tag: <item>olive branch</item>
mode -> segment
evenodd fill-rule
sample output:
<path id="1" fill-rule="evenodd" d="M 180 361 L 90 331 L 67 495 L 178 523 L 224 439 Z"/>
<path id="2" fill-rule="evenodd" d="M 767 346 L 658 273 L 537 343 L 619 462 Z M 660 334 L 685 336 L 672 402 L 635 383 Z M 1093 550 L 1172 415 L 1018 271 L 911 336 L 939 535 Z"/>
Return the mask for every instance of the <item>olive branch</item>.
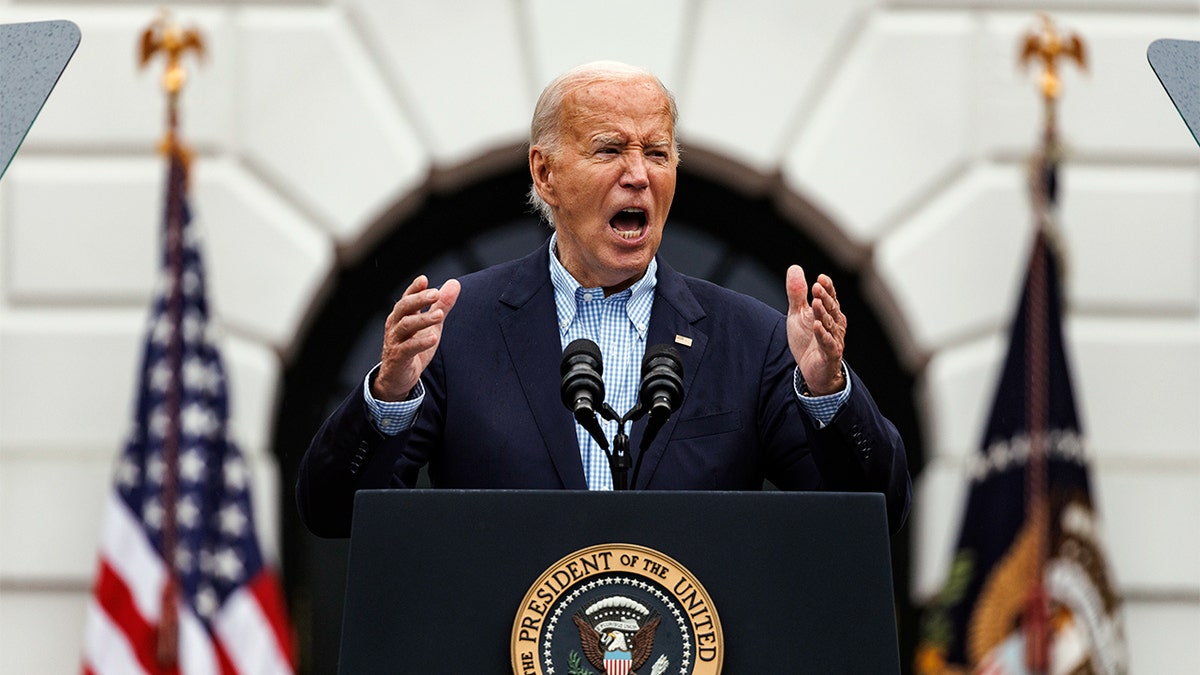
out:
<path id="1" fill-rule="evenodd" d="M 572 649 L 568 656 L 568 675 L 596 675 L 593 671 L 585 667 L 582 662 L 580 654 Z"/>

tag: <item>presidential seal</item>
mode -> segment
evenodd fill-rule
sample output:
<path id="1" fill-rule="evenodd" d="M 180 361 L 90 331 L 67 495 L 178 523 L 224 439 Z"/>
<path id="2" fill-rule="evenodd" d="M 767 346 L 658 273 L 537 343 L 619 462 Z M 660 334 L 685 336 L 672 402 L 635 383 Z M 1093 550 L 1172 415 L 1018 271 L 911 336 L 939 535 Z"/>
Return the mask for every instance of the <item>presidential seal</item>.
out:
<path id="1" fill-rule="evenodd" d="M 528 591 L 518 610 L 511 637 L 511 658 L 514 675 L 715 675 L 721 672 L 724 645 L 720 622 L 708 594 L 690 572 L 673 559 L 653 549 L 631 544 L 602 544 L 571 553 L 546 570 Z"/>

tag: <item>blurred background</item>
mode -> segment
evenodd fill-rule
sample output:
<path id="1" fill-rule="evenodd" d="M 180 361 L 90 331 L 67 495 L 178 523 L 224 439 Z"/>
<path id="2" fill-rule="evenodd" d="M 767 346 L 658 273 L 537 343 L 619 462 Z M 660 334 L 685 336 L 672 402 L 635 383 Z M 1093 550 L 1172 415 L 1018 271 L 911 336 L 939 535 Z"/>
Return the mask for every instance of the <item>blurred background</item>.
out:
<path id="1" fill-rule="evenodd" d="M 282 575 L 303 672 L 335 670 L 346 544 L 308 536 L 296 520 L 291 486 L 296 464 L 319 423 L 376 362 L 384 315 L 405 284 L 420 272 L 437 281 L 531 251 L 549 236 L 525 207 L 527 126 L 538 92 L 553 75 L 586 60 L 615 59 L 650 68 L 678 95 L 683 163 L 662 255 L 675 267 L 785 307 L 783 273 L 792 261 L 834 277 L 850 320 L 847 356 L 906 439 L 915 490 L 912 516 L 892 544 L 902 661 L 912 663 L 921 613 L 945 583 L 966 500 L 968 460 L 978 453 L 1035 229 L 1026 188 L 1027 160 L 1039 143 L 1042 109 L 1034 71 L 1017 66 L 1020 43 L 1043 10 L 1088 42 L 1089 70 L 1066 66 L 1059 122 L 1067 153 L 1060 177 L 1061 231 L 1066 255 L 1064 328 L 1109 566 L 1122 601 L 1132 673 L 1192 673 L 1200 653 L 1200 150 L 1146 61 L 1147 45 L 1159 38 L 1200 39 L 1200 7 L 1195 0 L 843 0 L 751 0 L 560 2 L 549 0 L 334 0 L 238 2 L 175 2 L 173 17 L 206 37 L 204 61 L 185 56 L 190 75 L 180 103 L 182 135 L 196 150 L 189 194 L 207 266 L 209 300 L 229 381 L 232 432 L 250 460 L 259 541 Z M 160 257 L 165 162 L 154 150 L 164 127 L 159 63 L 139 71 L 135 45 L 158 8 L 143 2 L 48 2 L 0 0 L 0 24 L 65 18 L 79 25 L 83 40 L 0 185 L 0 673 L 77 673 L 104 509 L 116 459 L 130 428 L 143 335 Z"/>

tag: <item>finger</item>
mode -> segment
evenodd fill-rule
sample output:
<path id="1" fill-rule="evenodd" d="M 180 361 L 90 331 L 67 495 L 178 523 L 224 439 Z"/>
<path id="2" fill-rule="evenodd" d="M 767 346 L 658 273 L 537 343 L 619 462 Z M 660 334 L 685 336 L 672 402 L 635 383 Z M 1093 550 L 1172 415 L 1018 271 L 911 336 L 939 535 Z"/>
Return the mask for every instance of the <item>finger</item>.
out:
<path id="1" fill-rule="evenodd" d="M 461 287 L 457 280 L 451 279 L 446 282 L 441 289 L 430 289 L 406 296 L 397 302 L 389 319 L 387 331 L 389 337 L 397 341 L 409 339 L 419 331 L 429 327 L 439 327 L 456 302 Z"/>
<path id="2" fill-rule="evenodd" d="M 394 306 L 392 313 L 398 320 L 404 316 L 423 311 L 429 308 L 439 308 L 447 312 L 452 308 L 457 299 L 460 288 L 459 281 L 452 279 L 447 281 L 441 289 L 428 288 L 428 279 L 422 275 L 413 282 Z"/>
<path id="3" fill-rule="evenodd" d="M 401 294 L 401 299 L 419 294 L 427 290 L 429 286 L 429 279 L 423 274 L 414 278 Z"/>
<path id="4" fill-rule="evenodd" d="M 405 292 L 399 300 L 395 303 L 387 321 L 389 325 L 397 322 L 407 316 L 420 312 L 429 307 L 437 300 L 439 293 L 437 289 L 427 289 L 427 280 L 420 276 Z"/>
<path id="5" fill-rule="evenodd" d="M 422 274 L 414 278 L 414 279 L 406 289 L 402 295 L 409 295 L 414 294 L 426 289 L 429 281 L 427 276 Z"/>
<path id="6" fill-rule="evenodd" d="M 807 282 L 802 268 L 797 265 L 791 265 L 787 271 L 785 284 L 788 301 L 788 315 L 809 309 Z"/>
<path id="7" fill-rule="evenodd" d="M 831 278 L 825 274 L 821 274 L 818 278 L 817 282 L 836 302 L 837 295 L 835 287 Z"/>
<path id="8" fill-rule="evenodd" d="M 392 327 L 388 337 L 395 342 L 403 342 L 412 338 L 422 331 L 434 327 L 439 327 L 445 317 L 445 312 L 440 309 L 432 309 L 424 312 L 418 312 L 401 317 Z"/>
<path id="9" fill-rule="evenodd" d="M 404 352 L 419 352 L 430 346 L 426 344 L 427 340 L 422 340 L 420 345 L 407 345 L 407 342 L 415 340 L 423 331 L 432 330 L 439 334 L 446 316 L 446 312 L 438 307 L 434 307 L 428 311 L 416 312 L 396 318 L 396 321 L 389 323 L 384 338 L 384 346 L 403 348 Z"/>
<path id="10" fill-rule="evenodd" d="M 840 311 L 840 308 L 835 308 L 835 312 L 825 311 L 823 314 L 821 320 L 822 325 L 826 332 L 838 340 L 839 344 L 843 343 L 847 325 L 847 320 L 845 314 Z"/>
<path id="11" fill-rule="evenodd" d="M 827 325 L 822 322 L 817 322 L 814 331 L 820 351 L 826 358 L 830 362 L 841 360 L 844 350 L 844 341 L 841 333 L 838 329 L 836 325 Z"/>
<path id="12" fill-rule="evenodd" d="M 427 327 L 401 340 L 391 344 L 390 349 L 385 348 L 385 360 L 399 364 L 410 361 L 422 353 L 436 346 L 440 338 L 441 332 L 431 327 Z"/>
<path id="13" fill-rule="evenodd" d="M 824 310 L 830 314 L 836 316 L 840 311 L 840 304 L 837 299 L 836 292 L 831 279 L 827 276 L 823 274 L 818 277 L 817 282 L 813 286 L 814 305 L 816 300 L 820 300 L 820 303 Z"/>

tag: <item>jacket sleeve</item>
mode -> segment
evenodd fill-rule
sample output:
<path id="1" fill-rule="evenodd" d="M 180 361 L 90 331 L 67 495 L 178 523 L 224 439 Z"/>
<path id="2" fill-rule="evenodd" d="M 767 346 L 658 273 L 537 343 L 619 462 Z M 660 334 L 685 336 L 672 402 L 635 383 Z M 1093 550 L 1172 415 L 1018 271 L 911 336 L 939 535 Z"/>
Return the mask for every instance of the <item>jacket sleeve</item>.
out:
<path id="1" fill-rule="evenodd" d="M 894 534 L 905 523 L 911 500 L 911 487 L 904 444 L 896 428 L 879 410 L 865 384 L 847 363 L 846 370 L 851 380 L 851 395 L 828 424 L 820 429 L 796 398 L 793 378 L 795 363 L 786 343 L 786 327 L 781 319 L 771 340 L 770 355 L 764 367 L 762 399 L 765 405 L 760 410 L 760 425 L 767 466 L 766 477 L 780 489 L 852 492 L 877 492 L 885 495 L 889 528 Z"/>
<path id="2" fill-rule="evenodd" d="M 895 534 L 906 521 L 911 502 L 911 485 L 904 444 L 894 425 L 880 412 L 865 385 L 847 365 L 847 370 L 852 380 L 851 396 L 827 426 L 818 429 L 809 421 L 814 457 L 822 477 L 825 489 L 841 491 L 869 491 L 883 493 L 886 499 L 889 528 Z"/>
<path id="3" fill-rule="evenodd" d="M 393 464 L 406 443 L 410 432 L 404 432 L 392 437 L 383 436 L 372 424 L 360 388 L 356 388 L 328 418 L 314 437 L 300 463 L 296 488 L 296 500 L 301 520 L 313 534 L 323 537 L 346 537 L 350 535 L 355 493 L 361 489 L 397 487 L 392 480 Z"/>

